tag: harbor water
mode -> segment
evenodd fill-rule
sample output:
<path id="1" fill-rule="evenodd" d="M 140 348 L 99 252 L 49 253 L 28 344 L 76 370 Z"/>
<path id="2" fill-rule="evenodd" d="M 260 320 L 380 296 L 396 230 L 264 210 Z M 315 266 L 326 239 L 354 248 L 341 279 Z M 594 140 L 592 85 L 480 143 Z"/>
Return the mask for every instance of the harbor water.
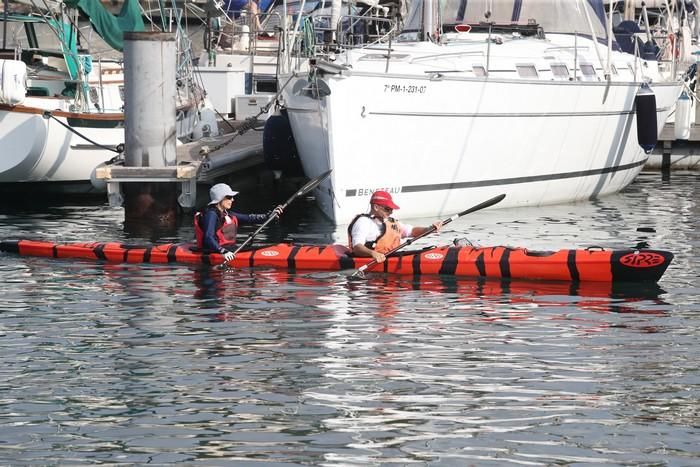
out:
<path id="1" fill-rule="evenodd" d="M 663 278 L 657 285 L 614 287 L 607 285 L 370 275 L 365 281 L 348 281 L 347 274 L 218 269 L 186 265 L 128 265 L 0 255 L 0 465 L 163 464 L 177 462 L 193 465 L 656 465 L 687 466 L 700 464 L 700 282 L 700 181 L 697 172 L 676 172 L 665 182 L 659 173 L 644 173 L 622 193 L 594 201 L 557 206 L 479 211 L 460 219 L 420 244 L 445 243 L 463 237 L 476 244 L 521 246 L 539 250 L 578 247 L 630 247 L 642 242 L 677 255 Z M 91 204 L 43 199 L 30 201 L 5 199 L 0 210 L 0 237 L 62 241 L 186 241 L 195 236 L 189 218 L 166 236 L 124 228 L 123 210 L 110 208 L 103 199 Z M 311 199 L 297 200 L 259 240 L 323 244 L 346 236 L 321 216 Z M 246 190 L 240 195 L 241 211 L 266 210 L 280 200 Z"/>

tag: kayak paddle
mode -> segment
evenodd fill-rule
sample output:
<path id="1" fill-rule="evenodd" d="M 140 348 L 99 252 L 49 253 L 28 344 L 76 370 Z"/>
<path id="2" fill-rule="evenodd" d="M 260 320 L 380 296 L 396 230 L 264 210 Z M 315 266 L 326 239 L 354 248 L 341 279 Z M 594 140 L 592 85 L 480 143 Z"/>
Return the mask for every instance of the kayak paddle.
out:
<path id="1" fill-rule="evenodd" d="M 506 195 L 502 194 L 497 196 L 461 212 L 450 217 L 442 221 L 443 226 L 467 214 L 489 207 L 498 203 L 504 199 Z M 429 229 L 417 236 L 410 238 L 385 254 L 386 258 L 399 250 L 421 238 L 436 231 L 436 228 L 433 224 Z M 377 260 L 373 260 L 359 268 L 348 278 L 363 278 L 366 270 L 378 264 Z"/>
<path id="2" fill-rule="evenodd" d="M 316 187 L 331 174 L 332 170 L 331 169 L 308 182 L 286 200 L 285 204 L 279 205 L 282 209 L 286 208 L 294 199 L 307 193 Z M 263 224 L 254 232 L 247 237 L 245 241 L 238 246 L 235 251 L 233 251 L 234 256 L 250 243 L 257 234 L 273 220 L 279 216 L 274 211 Z M 228 267 L 229 262 L 225 262 L 218 266 L 222 269 Z"/>

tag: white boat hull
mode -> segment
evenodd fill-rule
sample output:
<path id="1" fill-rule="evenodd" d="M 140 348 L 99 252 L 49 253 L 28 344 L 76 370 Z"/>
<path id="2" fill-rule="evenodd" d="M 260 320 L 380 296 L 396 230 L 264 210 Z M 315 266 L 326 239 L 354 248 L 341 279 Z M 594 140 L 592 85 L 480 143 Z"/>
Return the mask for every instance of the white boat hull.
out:
<path id="1" fill-rule="evenodd" d="M 358 213 L 367 211 L 371 193 L 379 188 L 390 191 L 401 208 L 400 218 L 445 217 L 501 193 L 508 195 L 499 207 L 532 206 L 594 198 L 619 191 L 632 182 L 648 158 L 638 144 L 634 100 L 640 83 L 633 82 L 567 81 L 466 78 L 445 77 L 433 81 L 427 76 L 359 72 L 354 70 L 346 75 L 326 75 L 322 78 L 330 90 L 330 95 L 316 99 L 301 91 L 308 83 L 308 74 L 301 74 L 288 87 L 285 100 L 291 125 L 304 170 L 310 178 L 333 168 L 332 183 L 321 186 L 317 194 L 319 205 L 324 213 L 338 224 L 346 224 Z M 652 86 L 657 102 L 657 126 L 661 129 L 680 91 L 680 83 L 660 83 Z"/>
<path id="2" fill-rule="evenodd" d="M 115 156 L 115 152 L 95 146 L 71 132 L 54 120 L 44 119 L 41 115 L 0 111 L 0 139 L 4 147 L 3 151 L 5 155 L 0 162 L 0 183 L 21 182 L 64 182 L 89 181 L 93 170 L 99 164 Z M 114 146 L 123 143 L 123 130 L 97 128 L 75 128 L 81 133 L 105 146 Z M 67 124 L 66 118 L 60 119 Z"/>
<path id="3" fill-rule="evenodd" d="M 113 149 L 124 143 L 123 115 L 114 115 L 108 118 L 100 118 L 100 114 L 74 114 L 70 119 L 65 112 L 53 112 L 55 118 L 44 118 L 39 108 L 17 107 L 13 108 L 1 107 L 0 112 L 0 139 L 3 156 L 0 160 L 0 184 L 31 183 L 43 183 L 48 192 L 54 184 L 56 192 L 67 191 L 64 186 L 70 186 L 69 191 L 96 191 L 91 184 L 96 167 L 118 155 Z M 190 134 L 196 117 L 196 111 L 184 111 L 177 123 L 178 137 Z M 89 123 L 85 126 L 72 119 L 82 117 Z M 79 185 L 83 185 L 84 189 L 75 189 Z"/>

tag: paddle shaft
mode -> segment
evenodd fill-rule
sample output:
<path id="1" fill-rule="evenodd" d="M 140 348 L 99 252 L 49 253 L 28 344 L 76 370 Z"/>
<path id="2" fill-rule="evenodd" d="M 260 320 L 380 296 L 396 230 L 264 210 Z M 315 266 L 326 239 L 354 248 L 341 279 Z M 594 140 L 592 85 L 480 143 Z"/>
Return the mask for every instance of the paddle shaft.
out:
<path id="1" fill-rule="evenodd" d="M 506 195 L 505 194 L 501 194 L 470 208 L 452 216 L 442 221 L 442 226 L 446 225 L 462 216 L 491 206 L 498 203 L 504 199 Z M 417 240 L 426 236 L 436 231 L 437 229 L 433 224 L 426 231 L 414 237 L 409 239 L 387 252 L 385 255 L 387 257 L 401 249 L 413 243 Z M 363 274 L 368 269 L 378 264 L 378 261 L 374 260 L 358 268 L 351 276 L 352 277 Z"/>
<path id="2" fill-rule="evenodd" d="M 294 200 L 298 197 L 310 191 L 320 184 L 325 179 L 329 176 L 333 169 L 331 169 L 308 182 L 286 200 L 286 202 L 279 206 L 284 209 Z M 257 230 L 247 237 L 245 241 L 240 244 L 233 253 L 234 257 L 238 253 L 253 240 L 254 237 L 273 220 L 279 217 L 278 212 L 273 212 L 268 218 Z M 222 268 L 227 267 L 228 262 L 224 262 L 221 266 Z"/>

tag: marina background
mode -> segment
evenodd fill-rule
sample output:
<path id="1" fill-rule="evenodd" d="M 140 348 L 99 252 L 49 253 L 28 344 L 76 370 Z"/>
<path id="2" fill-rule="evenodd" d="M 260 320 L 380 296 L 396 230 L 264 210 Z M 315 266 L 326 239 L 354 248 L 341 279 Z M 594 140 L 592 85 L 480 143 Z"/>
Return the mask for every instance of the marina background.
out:
<path id="1" fill-rule="evenodd" d="M 522 246 L 534 249 L 581 247 L 629 247 L 643 241 L 677 255 L 658 286 L 609 289 L 608 285 L 375 276 L 359 283 L 335 273 L 297 274 L 263 269 L 226 271 L 182 265 L 122 265 L 1 255 L 0 374 L 0 464 L 183 463 L 211 465 L 408 465 L 570 464 L 585 465 L 694 465 L 700 458 L 700 376 L 697 363 L 700 352 L 700 217 L 698 172 L 673 172 L 670 181 L 647 171 L 620 194 L 589 202 L 528 208 L 488 210 L 466 216 L 422 244 L 440 244 L 464 237 L 477 244 Z M 105 201 L 68 203 L 54 198 L 5 198 L 0 209 L 0 236 L 71 241 L 187 241 L 194 236 L 190 217 L 184 217 L 177 231 L 165 234 L 124 228 L 123 208 L 109 208 Z M 312 199 L 298 200 L 259 240 L 318 244 L 345 240 L 345 233 L 321 215 Z M 280 200 L 261 188 L 243 191 L 238 208 L 263 212 Z"/>

